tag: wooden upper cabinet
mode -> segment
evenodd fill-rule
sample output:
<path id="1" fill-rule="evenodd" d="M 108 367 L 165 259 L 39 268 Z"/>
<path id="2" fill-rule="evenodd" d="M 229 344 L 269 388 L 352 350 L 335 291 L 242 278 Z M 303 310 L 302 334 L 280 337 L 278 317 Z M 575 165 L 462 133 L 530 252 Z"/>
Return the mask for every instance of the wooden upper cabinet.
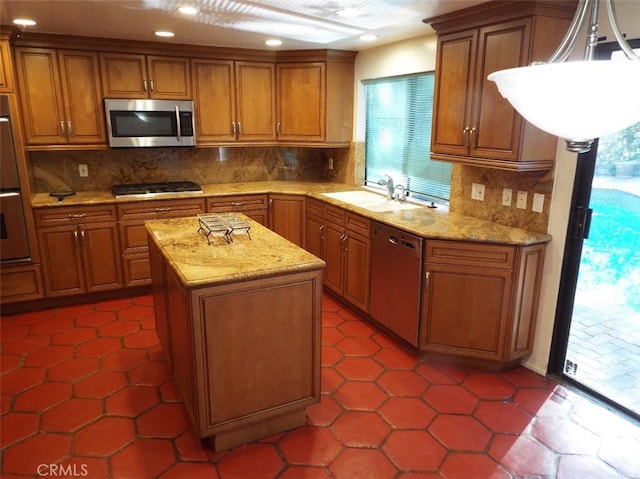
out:
<path id="1" fill-rule="evenodd" d="M 487 80 L 487 76 L 495 71 L 527 65 L 534 61 L 544 61 L 551 55 L 568 27 L 577 2 L 524 1 L 515 6 L 499 2 L 492 2 L 424 21 L 432 24 L 438 35 L 431 152 L 432 159 L 450 161 L 473 165 L 520 171 L 545 170 L 551 167 L 555 158 L 557 138 L 544 132 L 525 121 L 499 93 L 495 83 Z"/>
<path id="2" fill-rule="evenodd" d="M 275 66 L 271 63 L 192 59 L 192 70 L 196 111 L 196 126 L 198 143 L 270 142 L 275 142 Z"/>
<path id="3" fill-rule="evenodd" d="M 106 139 L 97 55 L 93 52 L 36 48 L 16 48 L 16 74 L 21 87 L 19 90 L 25 130 L 25 140 L 28 145 L 105 145 Z"/>
<path id="4" fill-rule="evenodd" d="M 100 60 L 104 97 L 111 98 L 131 98 L 182 99 L 191 99 L 189 59 L 185 58 L 116 53 L 100 53 Z"/>
<path id="5" fill-rule="evenodd" d="M 281 64 L 277 65 L 278 102 L 277 107 L 277 121 L 278 141 L 324 142 L 326 137 L 326 64 L 321 62 L 314 62 L 310 63 L 303 63 Z"/>
<path id="6" fill-rule="evenodd" d="M 324 51 L 322 56 L 315 52 L 283 52 L 283 56 L 278 58 L 276 69 L 277 89 L 277 134 L 279 143 L 340 146 L 348 146 L 352 139 L 354 76 L 355 52 Z M 322 61 L 317 61 L 320 57 L 324 57 Z"/>
<path id="7" fill-rule="evenodd" d="M 13 93 L 14 91 L 13 71 L 11 53 L 9 39 L 9 34 L 3 31 L 0 34 L 0 93 Z"/>

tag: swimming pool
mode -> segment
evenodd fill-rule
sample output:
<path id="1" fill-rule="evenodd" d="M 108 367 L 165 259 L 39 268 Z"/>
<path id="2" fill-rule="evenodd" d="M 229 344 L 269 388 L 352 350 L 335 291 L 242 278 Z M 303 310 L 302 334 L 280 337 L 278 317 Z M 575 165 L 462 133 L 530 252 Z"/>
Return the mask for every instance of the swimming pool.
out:
<path id="1" fill-rule="evenodd" d="M 579 287 L 597 294 L 620 295 L 620 299 L 635 310 L 640 312 L 640 197 L 623 191 L 608 189 L 592 189 L 590 206 L 593 210 L 589 238 L 584 241 L 579 276 Z"/>

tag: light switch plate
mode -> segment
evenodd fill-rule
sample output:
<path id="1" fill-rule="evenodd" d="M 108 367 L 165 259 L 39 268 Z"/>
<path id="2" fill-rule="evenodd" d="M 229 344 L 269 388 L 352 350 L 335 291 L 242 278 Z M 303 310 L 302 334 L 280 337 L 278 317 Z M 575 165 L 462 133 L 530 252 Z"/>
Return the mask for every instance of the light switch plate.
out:
<path id="1" fill-rule="evenodd" d="M 512 200 L 512 189 L 508 188 L 504 188 L 503 190 L 502 197 L 502 205 L 505 206 L 511 206 Z"/>
<path id="2" fill-rule="evenodd" d="M 79 164 L 79 176 L 82 177 L 87 177 L 89 176 L 88 169 L 88 165 L 86 164 Z"/>
<path id="3" fill-rule="evenodd" d="M 544 195 L 539 193 L 535 193 L 533 196 L 532 209 L 533 212 L 537 212 L 541 213 L 543 211 L 544 205 Z"/>
<path id="4" fill-rule="evenodd" d="M 522 209 L 526 209 L 527 205 L 527 192 L 525 191 L 518 191 L 517 194 L 517 202 L 516 204 L 517 208 Z"/>

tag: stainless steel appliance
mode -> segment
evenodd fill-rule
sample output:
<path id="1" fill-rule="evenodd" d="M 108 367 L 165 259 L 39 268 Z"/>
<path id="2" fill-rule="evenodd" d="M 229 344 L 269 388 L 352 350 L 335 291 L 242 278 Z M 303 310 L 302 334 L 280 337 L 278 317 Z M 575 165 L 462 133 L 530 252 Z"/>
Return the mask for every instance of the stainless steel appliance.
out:
<path id="1" fill-rule="evenodd" d="M 370 315 L 378 322 L 414 346 L 419 346 L 419 333 L 421 286 L 421 276 L 424 239 L 379 223 L 373 223 Z"/>
<path id="2" fill-rule="evenodd" d="M 194 106 L 193 101 L 168 100 L 154 100 L 104 99 L 109 141 L 110 147 L 154 147 L 195 146 Z"/>
<path id="3" fill-rule="evenodd" d="M 0 95 L 0 261 L 6 262 L 30 259 L 30 250 L 22 200 L 17 164 L 9 100 L 8 95 Z"/>
<path id="4" fill-rule="evenodd" d="M 172 193 L 193 193 L 195 194 L 202 193 L 202 189 L 197 183 L 189 181 L 182 181 L 178 182 L 161 182 L 149 183 L 127 184 L 113 185 L 112 190 L 115 197 L 141 195 L 145 196 L 158 195 L 162 195 Z"/>

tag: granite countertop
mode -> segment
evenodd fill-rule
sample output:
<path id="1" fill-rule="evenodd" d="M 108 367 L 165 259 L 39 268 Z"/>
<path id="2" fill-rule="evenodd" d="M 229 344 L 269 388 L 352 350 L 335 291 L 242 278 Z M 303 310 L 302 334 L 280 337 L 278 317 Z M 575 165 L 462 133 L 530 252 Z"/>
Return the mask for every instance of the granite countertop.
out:
<path id="1" fill-rule="evenodd" d="M 408 210 L 384 212 L 375 212 L 346 203 L 323 195 L 323 193 L 358 190 L 365 190 L 365 188 L 340 183 L 285 181 L 266 181 L 264 182 L 252 182 L 202 185 L 203 192 L 199 194 L 190 193 L 143 197 L 127 197 L 115 198 L 110 191 L 80 192 L 59 202 L 45 193 L 35 194 L 32 198 L 32 207 L 39 208 L 62 206 L 83 206 L 109 203 L 117 204 L 141 201 L 164 200 L 182 198 L 201 198 L 230 195 L 279 193 L 303 195 L 336 205 L 375 221 L 399 228 L 427 239 L 458 240 L 500 244 L 523 245 L 542 243 L 550 241 L 551 236 L 472 217 L 449 212 L 447 208 L 442 207 L 435 209 L 425 207 Z"/>
<path id="2" fill-rule="evenodd" d="M 233 240 L 230 244 L 223 237 L 210 235 L 208 242 L 206 236 L 198 231 L 200 225 L 196 217 L 146 221 L 145 226 L 152 239 L 187 288 L 238 282 L 319 269 L 325 267 L 325 262 L 244 215 L 236 214 L 250 225 L 249 236 L 245 233 L 232 234 Z"/>

